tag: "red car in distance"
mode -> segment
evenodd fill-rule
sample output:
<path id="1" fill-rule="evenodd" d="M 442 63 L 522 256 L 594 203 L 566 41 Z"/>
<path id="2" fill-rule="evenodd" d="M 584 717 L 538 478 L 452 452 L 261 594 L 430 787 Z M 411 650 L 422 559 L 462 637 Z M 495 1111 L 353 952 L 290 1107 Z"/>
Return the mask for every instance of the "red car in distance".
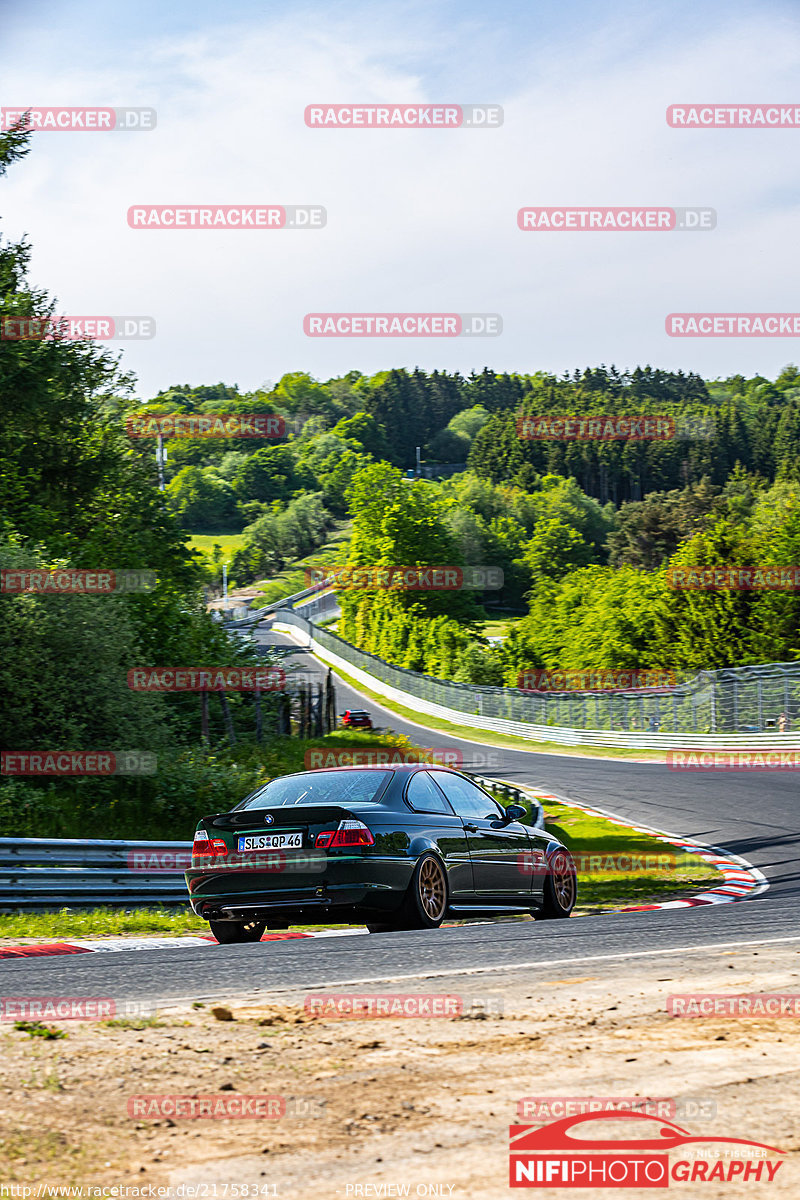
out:
<path id="1" fill-rule="evenodd" d="M 364 729 L 372 730 L 373 726 L 369 714 L 364 710 L 347 710 L 341 716 L 342 724 L 343 728 Z"/>

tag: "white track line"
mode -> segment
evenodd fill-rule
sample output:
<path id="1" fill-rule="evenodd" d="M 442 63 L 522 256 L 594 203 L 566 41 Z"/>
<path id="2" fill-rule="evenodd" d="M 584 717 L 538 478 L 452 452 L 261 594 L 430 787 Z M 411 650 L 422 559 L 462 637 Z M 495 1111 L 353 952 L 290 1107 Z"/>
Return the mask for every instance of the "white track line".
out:
<path id="1" fill-rule="evenodd" d="M 414 973 L 352 978 L 343 980 L 331 980 L 300 985 L 290 988 L 269 988 L 269 996 L 330 987 L 340 987 L 414 980 L 476 975 L 604 962 L 665 957 L 678 954 L 694 954 L 740 947 L 753 946 L 758 947 L 773 944 L 800 942 L 800 934 L 782 937 L 722 942 L 629 952 L 616 952 L 607 954 L 551 959 L 538 959 L 526 962 L 502 963 L 479 967 L 427 970 Z M 189 1003 L 199 998 L 196 994 L 175 999 L 168 998 L 167 1006 Z M 257 996 L 253 1002 L 265 1003 L 265 997 Z M 211 1000 L 213 996 L 199 997 Z"/>

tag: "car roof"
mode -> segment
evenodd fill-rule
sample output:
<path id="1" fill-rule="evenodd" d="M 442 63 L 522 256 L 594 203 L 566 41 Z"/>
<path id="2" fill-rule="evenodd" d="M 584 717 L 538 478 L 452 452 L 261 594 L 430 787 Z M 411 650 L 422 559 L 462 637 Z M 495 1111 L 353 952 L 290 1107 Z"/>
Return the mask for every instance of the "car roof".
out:
<path id="1" fill-rule="evenodd" d="M 296 775 L 317 774 L 321 771 L 332 772 L 365 771 L 377 771 L 384 772 L 388 770 L 411 772 L 433 768 L 457 774 L 453 769 L 434 762 L 421 762 L 407 763 L 387 763 L 383 764 L 375 763 L 359 765 L 355 764 L 327 767 L 322 767 L 308 771 L 290 773 Z M 379 748 L 390 750 L 392 748 Z M 357 748 L 353 749 L 358 752 Z M 284 778 L 288 776 L 280 776 Z"/>

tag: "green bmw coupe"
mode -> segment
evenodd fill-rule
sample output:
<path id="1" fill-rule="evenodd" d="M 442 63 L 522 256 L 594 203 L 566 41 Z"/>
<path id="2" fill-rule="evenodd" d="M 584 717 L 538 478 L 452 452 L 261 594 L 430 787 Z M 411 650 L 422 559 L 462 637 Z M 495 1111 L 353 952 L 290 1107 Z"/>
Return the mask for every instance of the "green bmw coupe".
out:
<path id="1" fill-rule="evenodd" d="M 338 767 L 275 778 L 232 809 L 200 820 L 194 839 L 191 866 L 185 874 L 192 906 L 220 943 L 259 941 L 265 929 L 287 929 L 290 924 L 364 921 L 371 932 L 438 927 L 444 919 L 528 912 L 539 918 L 566 918 L 574 907 L 577 890 L 575 864 L 567 848 L 551 834 L 524 823 L 526 809 L 514 804 L 504 808 L 474 781 L 453 770 L 425 763 L 398 766 Z"/>

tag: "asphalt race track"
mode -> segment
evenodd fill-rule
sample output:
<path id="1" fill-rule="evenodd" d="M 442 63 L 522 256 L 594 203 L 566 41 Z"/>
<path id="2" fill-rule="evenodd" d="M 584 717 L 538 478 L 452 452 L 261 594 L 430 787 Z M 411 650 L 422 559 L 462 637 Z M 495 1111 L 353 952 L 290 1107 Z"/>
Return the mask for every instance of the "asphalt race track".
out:
<path id="1" fill-rule="evenodd" d="M 162 1002 L 270 994 L 340 984 L 365 986 L 412 980 L 526 973 L 532 980 L 539 970 L 585 973 L 588 964 L 610 975 L 624 959 L 720 952 L 738 946 L 800 945 L 800 914 L 797 861 L 800 844 L 800 797 L 794 773 L 674 773 L 661 764 L 627 763 L 501 749 L 463 741 L 410 724 L 337 680 L 337 708 L 366 707 L 376 723 L 406 734 L 419 745 L 464 749 L 464 769 L 523 783 L 603 808 L 637 822 L 719 846 L 744 857 L 766 875 L 770 889 L 751 900 L 704 907 L 589 916 L 567 922 L 488 922 L 433 931 L 334 937 L 233 946 L 198 945 L 35 959 L 6 960 L 0 965 L 6 994 L 91 995 Z M 325 668 L 300 651 L 291 661 L 320 674 Z M 283 635 L 265 633 L 260 640 L 291 644 Z M 496 768 L 484 765 L 489 750 L 498 756 Z"/>

